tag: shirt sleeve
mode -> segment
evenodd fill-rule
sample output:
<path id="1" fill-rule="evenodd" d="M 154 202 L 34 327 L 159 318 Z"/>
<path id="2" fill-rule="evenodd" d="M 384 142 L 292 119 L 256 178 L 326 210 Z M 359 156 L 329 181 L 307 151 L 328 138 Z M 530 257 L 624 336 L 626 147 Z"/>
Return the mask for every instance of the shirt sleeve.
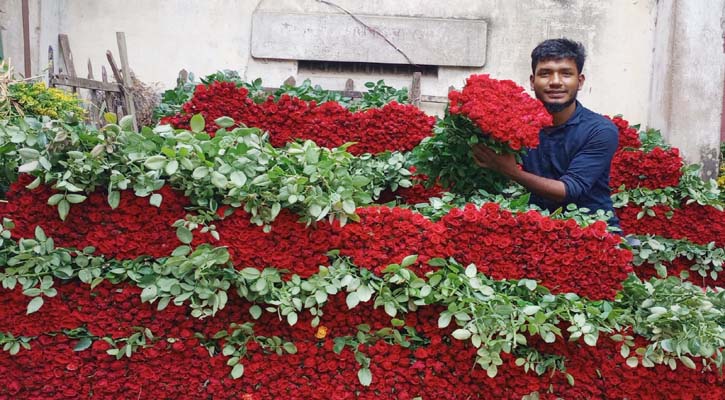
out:
<path id="1" fill-rule="evenodd" d="M 566 204 L 574 202 L 590 190 L 598 178 L 610 167 L 613 156 L 618 146 L 618 132 L 615 126 L 604 125 L 592 132 L 587 141 L 576 154 L 570 163 L 566 173 L 558 179 L 564 183 L 566 192 L 566 196 L 563 203 Z"/>

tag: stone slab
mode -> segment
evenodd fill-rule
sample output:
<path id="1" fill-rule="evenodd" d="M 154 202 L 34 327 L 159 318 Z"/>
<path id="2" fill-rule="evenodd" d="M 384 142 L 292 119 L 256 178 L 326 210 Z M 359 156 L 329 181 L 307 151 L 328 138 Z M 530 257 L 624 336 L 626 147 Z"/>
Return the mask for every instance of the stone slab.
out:
<path id="1" fill-rule="evenodd" d="M 349 62 L 408 64 L 406 58 L 380 36 L 346 14 L 283 13 L 264 11 L 256 11 L 252 19 L 251 54 L 256 58 Z M 482 67 L 486 62 L 487 21 L 479 19 L 447 19 L 358 15 L 360 21 L 383 34 L 416 64 L 445 66 Z"/>

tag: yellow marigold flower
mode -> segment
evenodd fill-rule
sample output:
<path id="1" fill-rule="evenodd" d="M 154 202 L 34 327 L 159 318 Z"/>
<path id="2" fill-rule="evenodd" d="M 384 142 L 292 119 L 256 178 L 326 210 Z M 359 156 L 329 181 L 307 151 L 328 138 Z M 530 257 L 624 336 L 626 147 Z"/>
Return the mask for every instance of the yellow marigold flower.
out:
<path id="1" fill-rule="evenodd" d="M 322 326 L 319 326 L 315 334 L 315 337 L 318 339 L 323 339 L 327 336 L 328 330 L 328 328 L 324 326 L 320 325 Z"/>

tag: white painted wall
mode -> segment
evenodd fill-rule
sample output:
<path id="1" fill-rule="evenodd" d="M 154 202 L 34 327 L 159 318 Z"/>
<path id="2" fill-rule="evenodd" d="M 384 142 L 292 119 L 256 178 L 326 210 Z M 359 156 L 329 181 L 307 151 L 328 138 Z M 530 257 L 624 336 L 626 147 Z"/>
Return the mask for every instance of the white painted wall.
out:
<path id="1" fill-rule="evenodd" d="M 713 45 L 720 46 L 722 30 L 719 25 L 723 0 L 705 2 L 681 0 L 446 0 L 330 0 L 354 14 L 439 18 L 482 18 L 488 22 L 486 65 L 482 68 L 440 68 L 437 77 L 422 77 L 422 94 L 445 96 L 450 85 L 461 88 L 466 77 L 474 73 L 490 73 L 493 77 L 511 79 L 528 88 L 531 48 L 546 38 L 565 36 L 583 42 L 589 54 L 584 70 L 587 80 L 579 99 L 588 107 L 603 114 L 623 114 L 630 122 L 661 128 L 691 161 L 700 161 L 699 151 L 689 151 L 688 140 L 677 139 L 682 126 L 696 126 L 703 141 L 709 143 L 719 136 L 719 106 L 707 107 L 707 114 L 679 115 L 676 120 L 666 116 L 673 110 L 668 102 L 677 92 L 681 93 L 678 103 L 707 92 L 710 102 L 722 101 L 722 51 L 697 65 L 714 79 L 702 80 L 695 86 L 663 83 L 673 77 L 667 60 L 682 60 L 697 55 L 700 48 L 676 44 L 683 38 L 691 43 L 698 39 L 707 41 L 702 50 L 712 51 Z M 337 13 L 341 11 L 315 0 L 125 0 L 31 0 L 31 22 L 34 70 L 39 73 L 45 65 L 49 43 L 57 47 L 57 33 L 69 34 L 78 74 L 85 77 L 85 63 L 91 58 L 98 76 L 99 65 L 105 64 L 105 50 L 110 49 L 117 55 L 115 31 L 126 31 L 130 65 L 144 82 L 160 82 L 162 87 L 172 87 L 179 69 L 184 68 L 201 76 L 222 69 L 236 69 L 247 79 L 262 77 L 267 86 L 277 86 L 291 75 L 299 82 L 306 77 L 328 89 L 342 89 L 346 78 L 354 78 L 358 90 L 363 82 L 383 78 L 393 86 L 409 86 L 411 77 L 321 74 L 300 75 L 295 61 L 256 59 L 250 57 L 251 21 L 254 10 L 294 12 Z M 16 70 L 22 67 L 22 29 L 20 17 L 20 0 L 0 0 L 0 23 L 4 28 L 5 52 L 15 60 Z M 693 69 L 686 79 L 696 80 L 703 73 Z M 428 105 L 427 111 L 440 112 L 440 108 Z M 701 102 L 692 108 L 703 108 Z"/>

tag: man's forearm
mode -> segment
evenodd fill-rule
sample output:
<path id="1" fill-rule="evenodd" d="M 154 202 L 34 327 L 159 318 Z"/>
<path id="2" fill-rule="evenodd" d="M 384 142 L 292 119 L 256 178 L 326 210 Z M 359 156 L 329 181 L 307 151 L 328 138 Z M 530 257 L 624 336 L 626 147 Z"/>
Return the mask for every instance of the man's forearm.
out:
<path id="1" fill-rule="evenodd" d="M 522 185 L 532 192 L 538 195 L 557 202 L 563 202 L 566 196 L 566 188 L 563 182 L 553 179 L 546 178 L 518 169 L 505 174 L 511 179 Z"/>

